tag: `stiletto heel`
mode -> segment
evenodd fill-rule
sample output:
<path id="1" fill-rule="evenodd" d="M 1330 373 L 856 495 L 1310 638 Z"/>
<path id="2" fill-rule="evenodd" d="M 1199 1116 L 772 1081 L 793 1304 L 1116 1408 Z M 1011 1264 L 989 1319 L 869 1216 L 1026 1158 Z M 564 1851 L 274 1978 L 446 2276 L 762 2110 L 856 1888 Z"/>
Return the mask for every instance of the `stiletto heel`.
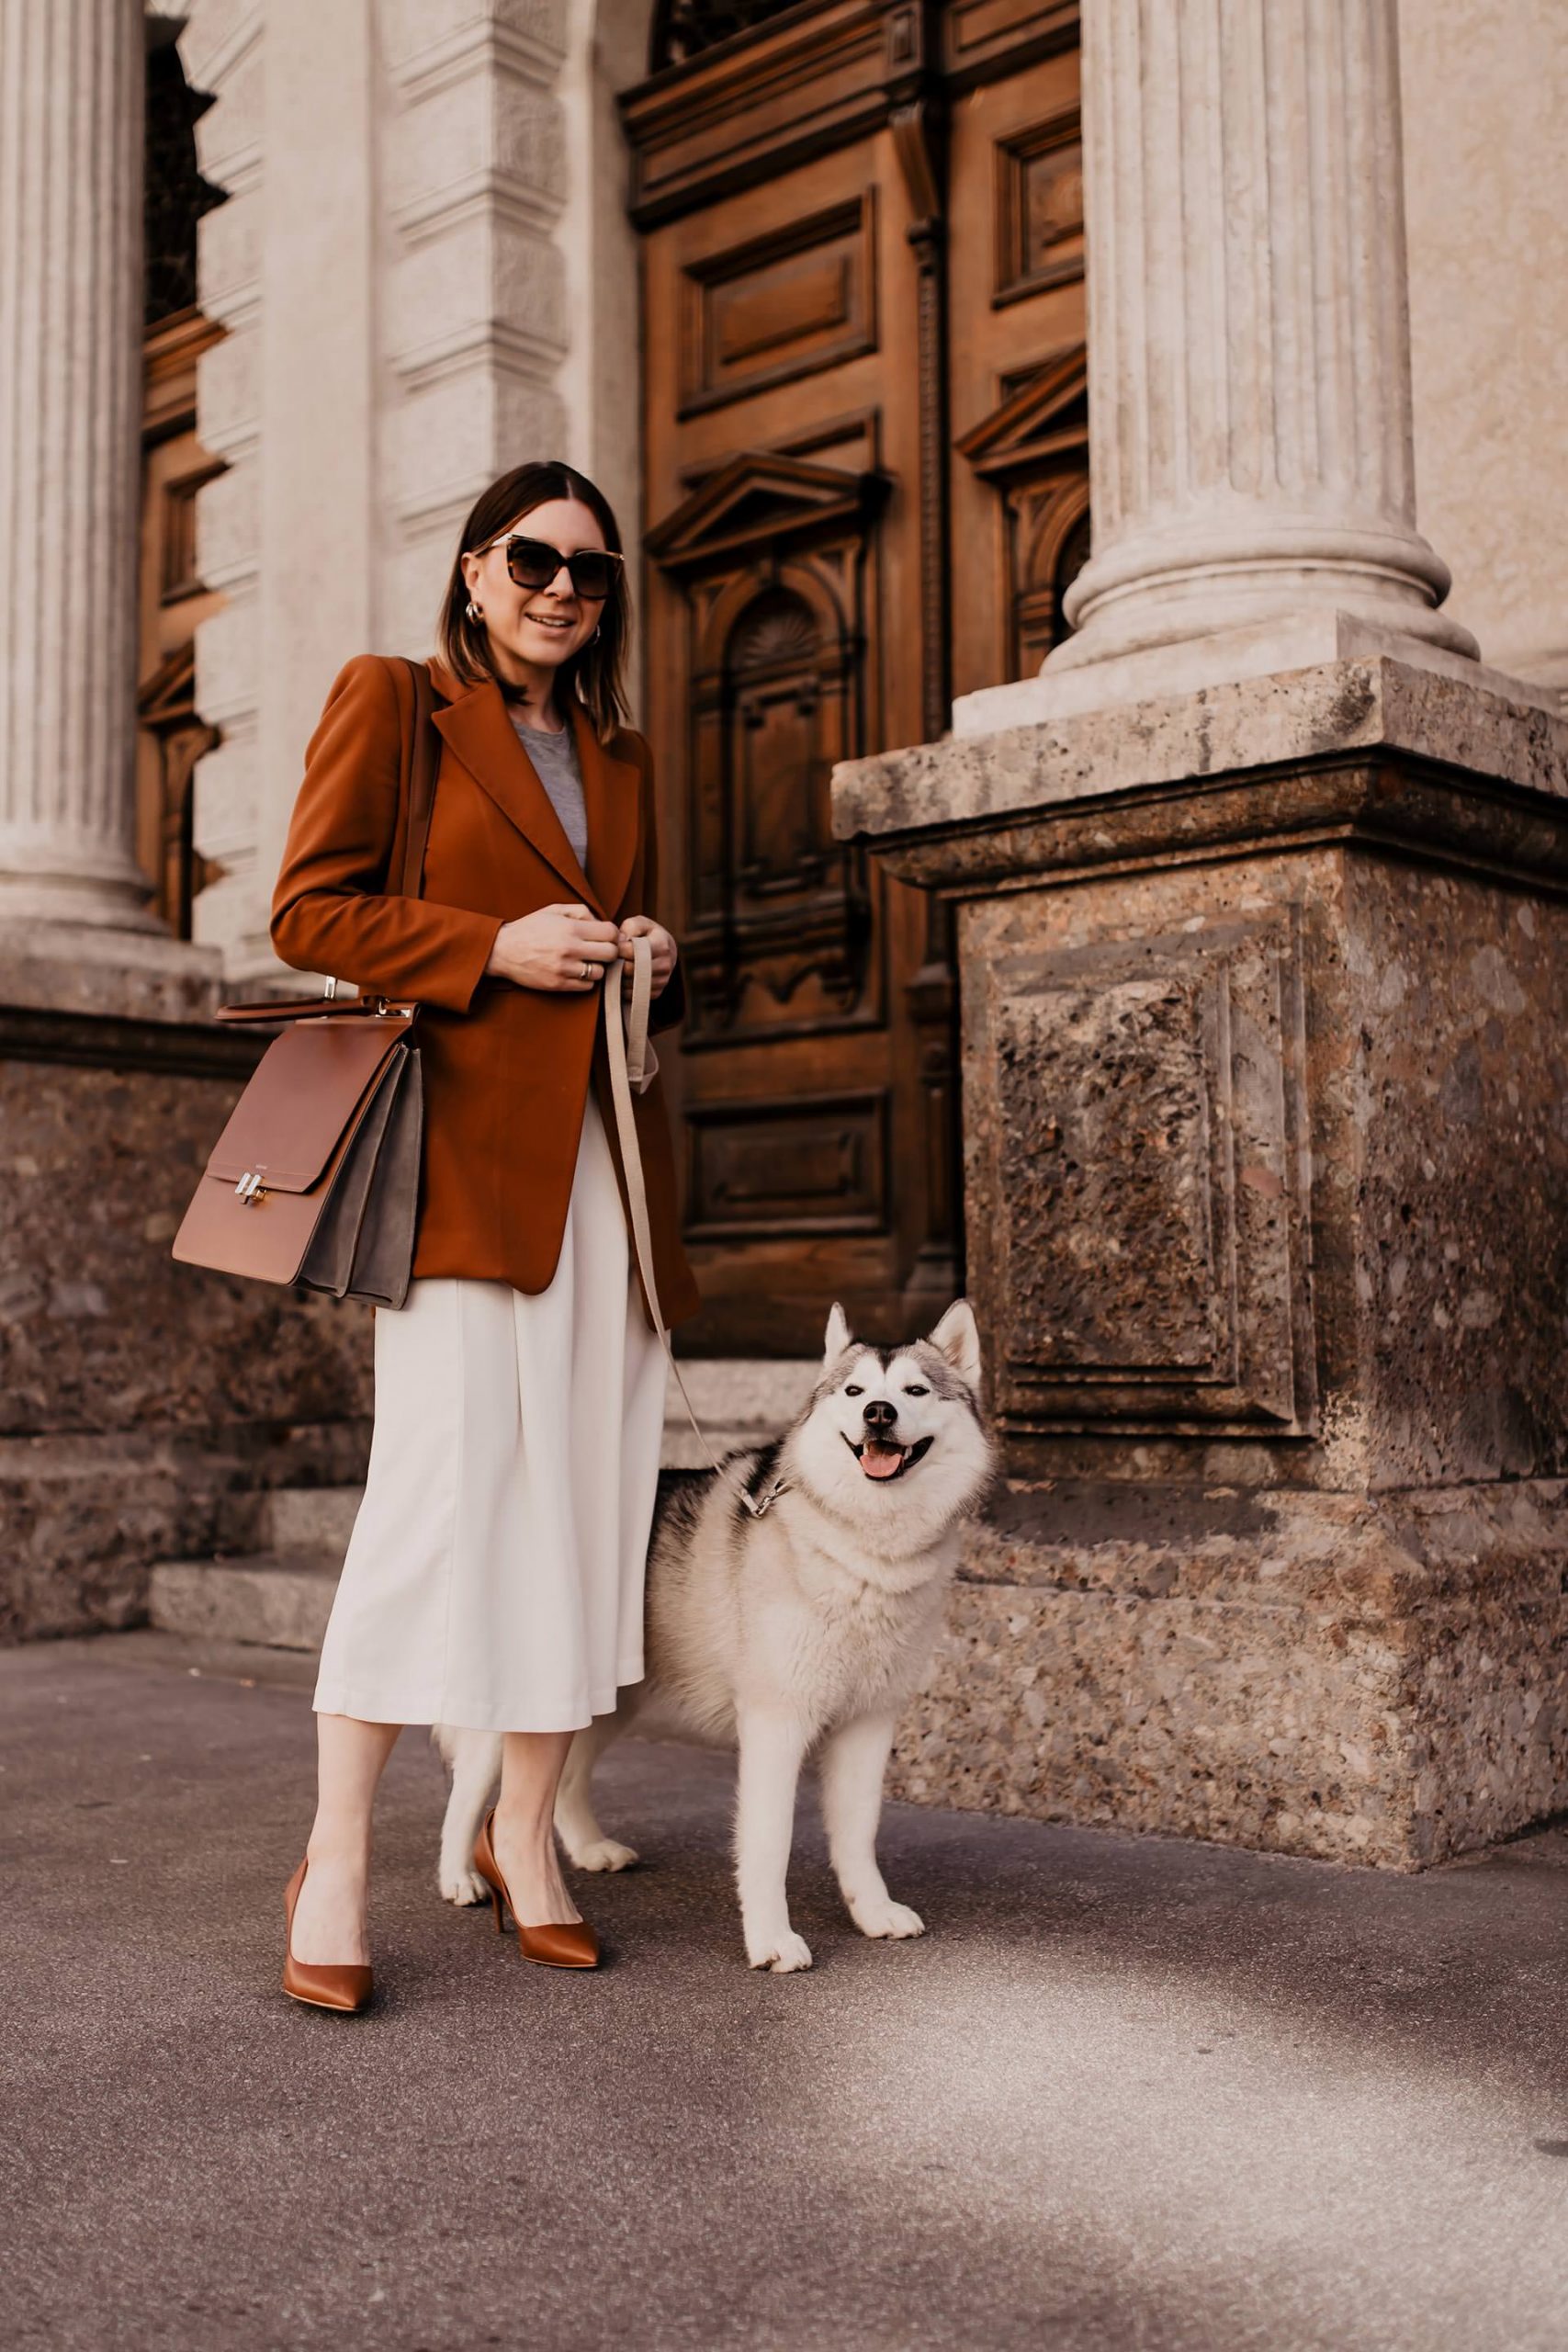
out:
<path id="1" fill-rule="evenodd" d="M 519 1948 L 525 1957 L 542 1965 L 581 1969 L 597 1967 L 600 1958 L 599 1939 L 593 1927 L 585 1921 L 545 1923 L 535 1927 L 525 1926 L 518 1916 L 496 1863 L 491 1832 L 495 1810 L 492 1806 L 481 1825 L 474 1849 L 474 1867 L 490 1887 L 499 1931 L 504 1928 L 503 1907 L 511 1907 L 516 1927 Z"/>
<path id="2" fill-rule="evenodd" d="M 302 1860 L 285 1889 L 286 1924 L 286 1955 L 282 1981 L 284 1993 L 302 2003 L 344 2013 L 355 2013 L 367 2007 L 372 1994 L 372 1972 L 369 1964 L 314 1964 L 297 1962 L 292 1953 L 292 1918 L 309 1862 Z"/>

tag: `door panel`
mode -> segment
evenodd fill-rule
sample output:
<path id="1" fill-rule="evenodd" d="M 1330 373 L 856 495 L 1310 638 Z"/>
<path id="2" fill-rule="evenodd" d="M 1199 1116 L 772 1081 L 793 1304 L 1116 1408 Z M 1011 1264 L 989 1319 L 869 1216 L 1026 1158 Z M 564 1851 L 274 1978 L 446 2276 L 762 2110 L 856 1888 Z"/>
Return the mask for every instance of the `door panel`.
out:
<path id="1" fill-rule="evenodd" d="M 1066 540 L 1088 510 L 1087 380 L 1084 358 L 1082 168 L 1078 124 L 1078 58 L 1074 51 L 969 90 L 952 109 L 948 232 L 953 329 L 949 339 L 952 530 L 960 568 L 953 611 L 953 690 L 956 695 L 1035 671 L 1055 637 Z"/>
<path id="2" fill-rule="evenodd" d="M 940 8 L 827 0 L 705 47 L 700 4 L 680 9 L 680 60 L 623 101 L 644 244 L 647 718 L 660 789 L 663 909 L 681 936 L 689 1012 L 670 1076 L 682 1158 L 684 1227 L 705 1306 L 680 1335 L 690 1351 L 815 1352 L 834 1297 L 864 1335 L 890 1340 L 928 1325 L 963 1283 L 956 1170 L 955 993 L 943 911 L 830 833 L 829 781 L 834 762 L 925 738 L 945 722 L 949 676 L 959 691 L 1036 667 L 1053 619 L 1072 463 L 1083 473 L 1081 383 L 1055 379 L 1081 333 L 1081 232 L 1074 227 L 1075 12 L 1013 0 Z"/>

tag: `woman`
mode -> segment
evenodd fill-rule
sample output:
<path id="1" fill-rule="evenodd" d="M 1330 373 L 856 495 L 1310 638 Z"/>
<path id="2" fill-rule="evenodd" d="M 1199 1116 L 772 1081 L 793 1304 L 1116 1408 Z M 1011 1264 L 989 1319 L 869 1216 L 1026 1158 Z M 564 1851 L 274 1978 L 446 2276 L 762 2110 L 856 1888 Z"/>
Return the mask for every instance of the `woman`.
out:
<path id="1" fill-rule="evenodd" d="M 649 747 L 621 722 L 629 607 L 615 519 L 599 490 L 570 468 L 552 461 L 515 469 L 479 497 L 461 534 L 431 668 L 442 747 L 420 899 L 390 895 L 409 695 L 392 662 L 360 656 L 338 676 L 311 743 L 273 905 L 272 939 L 286 962 L 420 1003 L 425 1154 L 412 1282 L 404 1308 L 375 1313 L 376 1413 L 368 1475 L 323 1644 L 317 1690 L 319 1795 L 306 1855 L 288 1891 L 285 1990 L 325 2007 L 363 2007 L 371 1987 L 366 1923 L 372 1797 L 399 1729 L 407 1722 L 470 1724 L 504 1733 L 501 1793 L 475 1861 L 512 1909 L 525 1953 L 556 1965 L 594 1965 L 598 1942 L 566 1893 L 551 1832 L 555 1791 L 572 1734 L 642 1674 L 642 1579 L 661 1441 L 665 1363 L 628 1242 L 600 1001 L 646 933 L 652 950 L 655 1029 L 684 1011 L 674 939 L 653 917 L 657 853 Z M 701 1303 L 680 1242 L 669 1131 L 658 1079 L 634 1101 L 661 1310 L 673 1324 Z"/>

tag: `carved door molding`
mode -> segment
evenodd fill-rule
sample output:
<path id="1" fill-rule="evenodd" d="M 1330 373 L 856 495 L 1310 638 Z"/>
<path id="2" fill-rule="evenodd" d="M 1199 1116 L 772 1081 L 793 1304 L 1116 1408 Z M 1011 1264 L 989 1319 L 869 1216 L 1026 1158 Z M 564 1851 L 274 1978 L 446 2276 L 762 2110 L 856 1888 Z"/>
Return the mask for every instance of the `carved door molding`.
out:
<path id="1" fill-rule="evenodd" d="M 863 748 L 868 547 L 886 478 L 761 452 L 740 453 L 647 537 L 647 552 L 668 576 L 684 619 L 687 727 L 684 749 L 686 885 L 682 939 L 690 1011 L 683 1043 L 693 1052 L 725 1042 L 818 1033 L 880 1015 L 864 851 L 832 838 L 829 783 L 832 765 Z"/>
<path id="2" fill-rule="evenodd" d="M 1088 468 L 1088 375 L 1086 348 L 1080 344 L 1024 375 L 1021 383 L 1011 385 L 997 406 L 953 444 L 978 479 L 995 489 L 1003 549 L 1006 674 L 1011 678 L 1031 675 L 1066 633 L 1062 600 L 1088 555 L 1089 501 Z"/>

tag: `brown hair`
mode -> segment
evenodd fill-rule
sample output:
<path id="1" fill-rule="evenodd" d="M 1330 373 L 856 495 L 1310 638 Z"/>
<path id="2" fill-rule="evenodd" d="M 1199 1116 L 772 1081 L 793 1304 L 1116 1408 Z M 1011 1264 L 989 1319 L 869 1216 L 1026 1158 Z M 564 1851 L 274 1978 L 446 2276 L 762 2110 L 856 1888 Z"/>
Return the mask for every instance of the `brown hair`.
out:
<path id="1" fill-rule="evenodd" d="M 498 677 L 485 628 L 467 616 L 470 593 L 462 572 L 462 555 L 480 548 L 533 509 L 554 499 L 575 499 L 593 512 L 607 548 L 619 553 L 622 542 L 614 512 L 597 486 L 562 460 L 526 463 L 500 476 L 479 497 L 464 524 L 436 629 L 436 650 L 445 666 L 463 684 L 472 685 Z M 557 703 L 581 702 L 601 742 L 608 743 L 630 713 L 622 679 L 632 618 L 625 564 L 616 564 L 596 635 L 558 668 Z"/>

